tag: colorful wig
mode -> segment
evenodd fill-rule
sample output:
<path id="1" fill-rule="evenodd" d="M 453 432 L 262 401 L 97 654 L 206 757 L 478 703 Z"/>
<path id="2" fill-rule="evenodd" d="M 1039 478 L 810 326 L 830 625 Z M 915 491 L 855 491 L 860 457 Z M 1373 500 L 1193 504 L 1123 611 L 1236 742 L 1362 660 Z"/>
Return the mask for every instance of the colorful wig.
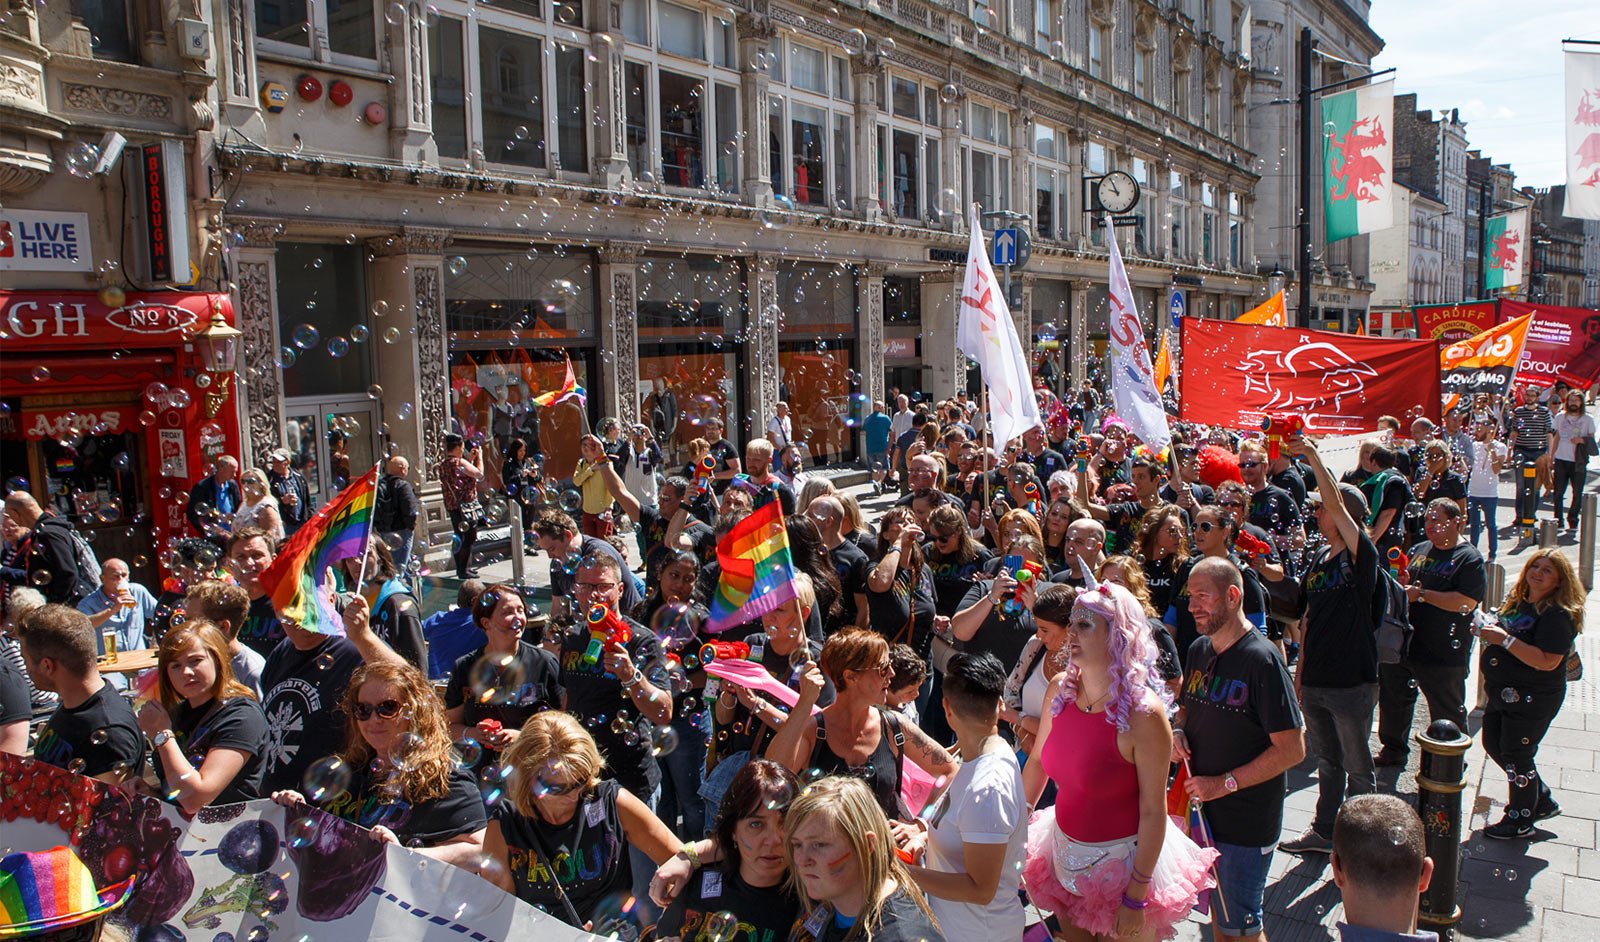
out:
<path id="1" fill-rule="evenodd" d="M 1171 694 L 1157 677 L 1154 667 L 1158 654 L 1143 606 L 1131 592 L 1119 585 L 1103 583 L 1079 594 L 1074 604 L 1074 610 L 1083 609 L 1104 619 L 1108 627 L 1108 650 L 1111 658 L 1107 716 L 1119 731 L 1128 731 L 1131 713 L 1138 709 L 1156 709 L 1158 703 L 1163 712 L 1170 712 Z M 1081 668 L 1069 659 L 1061 692 L 1062 702 L 1052 705 L 1053 710 L 1076 700 Z"/>
<path id="2" fill-rule="evenodd" d="M 1198 461 L 1199 475 L 1201 482 L 1215 489 L 1227 481 L 1237 481 L 1243 484 L 1238 455 L 1218 445 L 1207 445 L 1198 452 Z"/>

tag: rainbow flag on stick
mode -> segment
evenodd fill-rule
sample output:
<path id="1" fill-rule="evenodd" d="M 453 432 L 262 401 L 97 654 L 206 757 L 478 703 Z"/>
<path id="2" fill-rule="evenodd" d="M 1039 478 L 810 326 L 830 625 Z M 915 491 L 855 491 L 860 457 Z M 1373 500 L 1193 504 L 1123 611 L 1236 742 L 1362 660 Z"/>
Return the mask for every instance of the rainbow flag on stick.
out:
<path id="1" fill-rule="evenodd" d="M 567 357 L 565 378 L 561 388 L 536 396 L 532 401 L 535 405 L 544 408 L 570 400 L 575 400 L 580 407 L 584 407 L 586 400 L 586 392 L 583 387 L 577 384 L 570 357 Z"/>
<path id="2" fill-rule="evenodd" d="M 797 599 L 792 558 L 781 505 L 774 501 L 761 506 L 733 528 L 718 544 L 717 552 L 721 573 L 716 594 L 712 600 L 705 631 L 715 634 L 757 618 Z"/>
<path id="3" fill-rule="evenodd" d="M 333 607 L 333 588 L 328 576 L 330 567 L 341 560 L 363 555 L 370 543 L 378 468 L 374 466 L 370 472 L 353 481 L 310 519 L 281 547 L 275 561 L 259 576 L 281 621 L 318 634 L 343 634 L 342 620 Z"/>

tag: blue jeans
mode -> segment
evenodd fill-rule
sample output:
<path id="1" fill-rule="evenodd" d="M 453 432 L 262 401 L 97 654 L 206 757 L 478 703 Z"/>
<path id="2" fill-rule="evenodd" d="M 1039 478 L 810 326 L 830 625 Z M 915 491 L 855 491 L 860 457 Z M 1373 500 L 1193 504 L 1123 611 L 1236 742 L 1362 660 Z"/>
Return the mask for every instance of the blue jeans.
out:
<path id="1" fill-rule="evenodd" d="M 640 926 L 649 926 L 658 921 L 662 911 L 651 901 L 648 891 L 657 866 L 636 844 L 630 843 L 628 847 L 632 872 L 632 892 L 634 899 L 633 916 Z M 659 783 L 649 797 L 639 796 L 653 813 L 658 807 L 661 795 L 661 787 Z"/>
<path id="2" fill-rule="evenodd" d="M 1470 543 L 1476 548 L 1481 526 L 1486 526 L 1488 533 L 1488 549 L 1490 558 L 1496 556 L 1498 548 L 1498 538 L 1496 516 L 1498 497 L 1469 497 L 1467 499 L 1468 504 L 1470 535 Z"/>
<path id="3" fill-rule="evenodd" d="M 1220 854 L 1215 866 L 1217 885 L 1209 905 L 1213 925 L 1220 934 L 1227 936 L 1255 935 L 1263 931 L 1262 917 L 1265 886 L 1273 854 L 1273 847 L 1252 847 L 1216 842 L 1214 846 Z"/>
<path id="4" fill-rule="evenodd" d="M 662 772 L 661 798 L 658 816 L 682 839 L 690 841 L 703 837 L 706 831 L 705 804 L 698 793 L 704 775 L 708 737 L 704 727 L 676 714 L 671 721 L 671 727 L 677 734 L 678 746 L 658 759 Z M 683 822 L 680 830 L 676 821 L 681 816 Z"/>

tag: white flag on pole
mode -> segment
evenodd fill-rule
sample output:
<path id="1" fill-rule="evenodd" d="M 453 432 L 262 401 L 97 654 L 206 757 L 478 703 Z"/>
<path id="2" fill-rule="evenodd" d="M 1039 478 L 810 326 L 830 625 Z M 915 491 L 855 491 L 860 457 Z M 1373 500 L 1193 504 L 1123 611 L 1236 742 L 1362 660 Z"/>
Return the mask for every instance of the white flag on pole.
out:
<path id="1" fill-rule="evenodd" d="M 1583 50 L 1566 49 L 1566 146 L 1567 174 L 1563 215 L 1572 218 L 1600 219 L 1600 53 L 1588 51 L 1589 47 Z"/>
<path id="2" fill-rule="evenodd" d="M 994 445 L 997 450 L 1029 429 L 1043 424 L 1032 385 L 1029 365 L 1019 342 L 1006 300 L 996 279 L 985 248 L 978 214 L 975 206 L 972 212 L 969 256 L 961 295 L 956 338 L 957 349 L 978 364 L 989 391 L 989 413 Z"/>
<path id="3" fill-rule="evenodd" d="M 1159 453 L 1171 442 L 1165 412 L 1154 379 L 1151 357 L 1142 323 L 1138 314 L 1110 216 L 1106 215 L 1106 240 L 1110 247 L 1109 272 L 1109 303 L 1108 326 L 1112 396 L 1117 414 L 1152 451 Z"/>

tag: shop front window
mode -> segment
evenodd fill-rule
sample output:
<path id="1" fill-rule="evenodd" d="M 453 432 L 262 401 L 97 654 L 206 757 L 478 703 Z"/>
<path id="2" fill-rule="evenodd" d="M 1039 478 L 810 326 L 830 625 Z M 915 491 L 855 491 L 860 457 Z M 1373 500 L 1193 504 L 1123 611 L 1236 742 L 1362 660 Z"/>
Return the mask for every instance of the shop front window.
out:
<path id="1" fill-rule="evenodd" d="M 851 413 L 851 396 L 860 390 L 853 371 L 852 351 L 847 343 L 797 342 L 781 343 L 779 353 L 780 399 L 789 403 L 795 440 L 805 444 L 811 464 L 817 465 L 847 460 L 856 453 L 854 430 L 848 422 L 856 422 Z"/>
<path id="2" fill-rule="evenodd" d="M 692 453 L 689 446 L 696 439 L 705 438 L 708 444 L 715 441 L 706 424 L 713 418 L 723 421 L 728 430 L 742 429 L 738 416 L 738 365 L 741 358 L 731 345 L 699 343 L 641 344 L 639 362 L 640 420 L 649 426 L 666 459 L 666 474 L 684 474 Z M 726 433 L 737 442 L 741 436 L 736 432 Z"/>
<path id="3" fill-rule="evenodd" d="M 639 384 L 640 413 L 667 456 L 669 469 L 675 473 L 690 459 L 689 443 L 708 434 L 704 424 L 712 417 L 722 419 L 729 430 L 741 429 L 738 400 L 743 351 L 733 338 L 743 328 L 743 266 L 737 259 L 702 255 L 651 255 L 638 264 Z"/>
<path id="4" fill-rule="evenodd" d="M 543 407 L 533 401 L 536 397 L 563 388 L 569 356 L 576 383 L 588 390 L 594 387 L 589 351 L 538 346 L 486 349 L 471 347 L 471 341 L 458 342 L 459 332 L 451 331 L 449 403 L 451 431 L 484 450 L 486 487 L 503 493 L 502 466 L 514 438 L 526 442 L 528 456 L 540 461 L 547 482 L 568 478 L 577 464 L 580 438 L 587 428 L 586 406 L 572 398 Z"/>
<path id="5" fill-rule="evenodd" d="M 825 204 L 827 191 L 826 182 L 826 138 L 825 113 L 820 109 L 796 103 L 791 106 L 791 143 L 794 171 L 794 196 L 797 203 L 808 205 Z"/>
<path id="6" fill-rule="evenodd" d="M 285 397 L 364 394 L 372 381 L 370 345 L 372 325 L 369 313 L 362 248 L 355 246 L 302 243 L 279 243 L 276 262 L 278 315 L 282 347 L 276 360 L 282 369 Z"/>
<path id="7" fill-rule="evenodd" d="M 537 247 L 524 252 L 466 248 L 446 261 L 444 290 L 447 327 L 456 340 L 524 345 L 556 340 L 588 339 L 594 337 L 596 269 L 592 255 L 553 247 Z"/>
<path id="8" fill-rule="evenodd" d="M 1031 319 L 1033 327 L 1033 375 L 1057 393 L 1061 393 L 1070 379 L 1071 365 L 1067 356 L 1070 343 L 1070 317 L 1068 287 L 1066 282 L 1041 279 L 1035 282 L 1031 295 Z"/>

